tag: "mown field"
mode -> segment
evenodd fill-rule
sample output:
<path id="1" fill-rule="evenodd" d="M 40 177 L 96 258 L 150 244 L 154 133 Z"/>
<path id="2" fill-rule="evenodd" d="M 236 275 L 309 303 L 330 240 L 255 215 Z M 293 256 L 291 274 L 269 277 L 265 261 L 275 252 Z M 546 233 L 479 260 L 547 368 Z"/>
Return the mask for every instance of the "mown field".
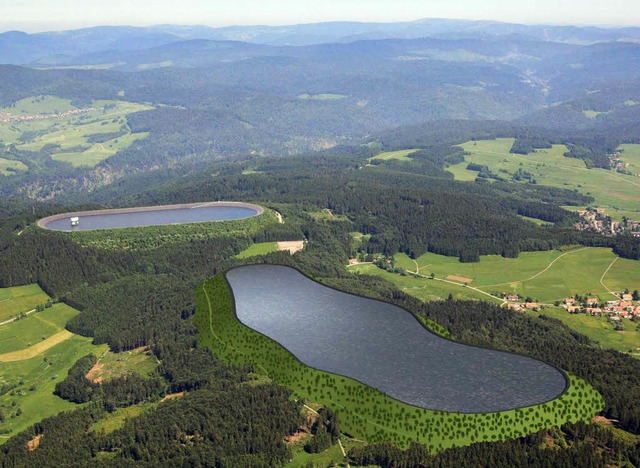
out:
<path id="1" fill-rule="evenodd" d="M 9 288 L 0 288 L 0 322 L 3 322 L 20 314 L 34 309 L 39 305 L 43 305 L 49 300 L 49 296 L 36 284 Z"/>
<path id="2" fill-rule="evenodd" d="M 555 145 L 550 149 L 540 149 L 528 155 L 513 154 L 509 153 L 514 141 L 511 137 L 493 140 L 471 141 L 460 145 L 469 155 L 465 155 L 465 162 L 450 166 L 447 170 L 452 173 L 457 180 L 474 181 L 479 172 L 466 169 L 469 163 L 473 163 L 488 166 L 492 172 L 509 180 L 519 169 L 531 173 L 539 185 L 544 185 L 572 190 L 594 197 L 594 206 L 606 208 L 609 215 L 618 220 L 624 215 L 640 218 L 640 178 L 634 177 L 603 169 L 587 169 L 582 160 L 562 156 L 568 149 L 563 145 Z"/>
<path id="3" fill-rule="evenodd" d="M 418 298 L 426 302 L 430 301 L 447 300 L 450 294 L 454 299 L 463 299 L 484 300 L 497 303 L 501 303 L 501 301 L 491 298 L 478 292 L 460 285 L 451 284 L 446 282 L 417 277 L 409 275 L 404 276 L 396 273 L 391 273 L 379 268 L 375 265 L 356 265 L 348 268 L 349 271 L 355 274 L 363 274 L 377 276 L 381 277 L 397 286 L 401 290 Z"/>
<path id="4" fill-rule="evenodd" d="M 88 375 L 89 379 L 95 382 L 107 381 L 126 376 L 135 373 L 143 377 L 147 377 L 153 373 L 158 365 L 158 361 L 148 348 L 137 348 L 137 349 L 125 351 L 119 353 L 107 352 L 103 355 L 99 357 L 97 364 L 92 368 Z"/>
<path id="5" fill-rule="evenodd" d="M 143 133 L 133 134 L 127 123 L 127 114 L 153 109 L 150 106 L 122 101 L 96 101 L 91 104 L 92 110 L 80 113 L 36 120 L 4 122 L 0 123 L 0 139 L 6 144 L 15 144 L 18 149 L 29 151 L 39 151 L 46 145 L 55 145 L 55 149 L 51 157 L 56 160 L 68 162 L 74 166 L 92 166 L 126 148 L 139 139 L 144 138 L 149 134 Z M 18 102 L 13 106 L 0 109 L 0 113 L 9 113 L 13 117 L 29 117 L 37 115 L 44 116 L 79 110 L 68 100 L 50 96 L 29 97 Z"/>
<path id="6" fill-rule="evenodd" d="M 199 344 L 208 346 L 223 360 L 239 365 L 251 364 L 255 373 L 266 375 L 275 382 L 293 389 L 295 397 L 330 407 L 338 413 L 343 431 L 356 438 L 369 441 L 389 441 L 403 447 L 413 440 L 425 444 L 433 451 L 456 445 L 467 445 L 477 441 L 505 439 L 524 435 L 546 427 L 559 425 L 564 422 L 590 419 L 603 405 L 602 397 L 583 381 L 572 376 L 568 391 L 556 400 L 533 407 L 497 413 L 479 414 L 461 414 L 427 410 L 402 403 L 351 379 L 310 368 L 302 364 L 276 342 L 242 325 L 235 317 L 231 291 L 223 275 L 218 275 L 197 289 L 197 308 L 193 321 L 199 328 Z"/>
<path id="7" fill-rule="evenodd" d="M 236 255 L 236 258 L 246 258 L 254 256 L 263 255 L 274 252 L 278 251 L 278 247 L 277 242 L 267 242 L 261 243 L 253 244 L 249 247 Z"/>
<path id="8" fill-rule="evenodd" d="M 40 312 L 35 312 L 22 319 L 0 326 L 0 361 L 2 361 L 2 354 L 25 349 L 39 343 L 45 339 L 63 330 L 68 320 L 79 313 L 78 311 L 65 304 L 59 303 Z"/>
<path id="9" fill-rule="evenodd" d="M 448 279 L 461 284 L 467 283 L 489 293 L 519 294 L 524 297 L 530 296 L 542 302 L 553 302 L 575 294 L 585 295 L 589 293 L 598 297 L 602 300 L 613 300 L 617 298 L 607 290 L 618 291 L 640 289 L 640 261 L 618 258 L 609 248 L 590 248 L 581 247 L 564 250 L 520 253 L 519 257 L 514 259 L 494 255 L 482 256 L 479 263 L 462 263 L 456 258 L 427 253 L 415 259 L 419 273 L 429 276 L 433 272 L 437 278 Z M 416 263 L 404 254 L 394 255 L 395 264 L 409 271 L 416 271 Z M 475 298 L 467 290 L 462 297 Z"/>

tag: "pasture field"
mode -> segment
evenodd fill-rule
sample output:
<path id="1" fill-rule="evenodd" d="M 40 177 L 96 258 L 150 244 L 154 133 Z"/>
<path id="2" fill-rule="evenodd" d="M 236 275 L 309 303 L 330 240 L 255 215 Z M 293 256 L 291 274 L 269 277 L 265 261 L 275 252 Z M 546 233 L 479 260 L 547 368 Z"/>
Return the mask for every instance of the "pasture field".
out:
<path id="1" fill-rule="evenodd" d="M 409 155 L 415 152 L 419 151 L 419 149 L 410 149 L 408 150 L 404 150 L 385 152 L 379 154 L 371 158 L 371 160 L 393 160 L 408 161 L 412 161 L 412 158 L 409 157 Z"/>
<path id="2" fill-rule="evenodd" d="M 92 110 L 85 109 L 79 113 L 24 121 L 16 120 L 0 123 L 0 139 L 6 144 L 16 144 L 17 149 L 38 152 L 46 145 L 56 145 L 52 158 L 56 160 L 68 162 L 75 166 L 92 166 L 134 143 L 138 139 L 144 138 L 149 134 L 143 133 L 133 134 L 127 123 L 127 114 L 153 109 L 150 106 L 122 101 L 94 101 L 91 106 Z M 0 109 L 0 113 L 9 113 L 13 118 L 36 116 L 47 116 L 73 111 L 80 111 L 69 100 L 46 96 L 25 98 L 11 107 Z"/>
<path id="3" fill-rule="evenodd" d="M 30 311 L 38 306 L 46 303 L 51 298 L 36 284 L 24 286 L 7 288 L 0 288 L 0 322 L 3 322 L 21 313 Z"/>
<path id="4" fill-rule="evenodd" d="M 621 159 L 625 162 L 629 164 L 627 170 L 636 174 L 636 175 L 640 175 L 640 144 L 623 144 L 618 149 L 623 151 L 621 155 Z"/>
<path id="5" fill-rule="evenodd" d="M 629 320 L 622 320 L 625 330 L 617 331 L 607 317 L 594 317 L 584 314 L 570 314 L 565 310 L 561 308 L 547 308 L 540 312 L 527 312 L 534 316 L 545 315 L 560 320 L 572 329 L 590 338 L 594 341 L 599 343 L 600 347 L 613 349 L 623 353 L 627 353 L 637 358 L 640 357 L 640 331 L 636 329 L 637 324 Z"/>
<path id="6" fill-rule="evenodd" d="M 122 377 L 134 373 L 144 377 L 151 375 L 157 367 L 158 363 L 155 357 L 148 348 L 138 348 L 133 350 L 125 351 L 119 353 L 107 352 L 99 358 L 96 364 L 87 375 L 87 378 L 95 382 L 107 381 Z"/>
<path id="7" fill-rule="evenodd" d="M 253 244 L 249 247 L 236 255 L 236 258 L 246 258 L 261 255 L 265 255 L 269 253 L 275 252 L 279 250 L 278 247 L 277 242 L 267 242 L 261 243 Z"/>
<path id="8" fill-rule="evenodd" d="M 425 302 L 432 301 L 447 300 L 450 294 L 456 299 L 486 300 L 501 304 L 503 302 L 489 297 L 462 285 L 457 285 L 435 280 L 425 278 L 421 278 L 410 275 L 403 276 L 399 274 L 388 272 L 379 268 L 375 265 L 366 264 L 349 267 L 349 272 L 357 274 L 363 274 L 381 277 L 397 286 L 401 290 Z"/>
<path id="9" fill-rule="evenodd" d="M 459 145 L 469 154 L 465 156 L 465 161 L 447 168 L 458 180 L 473 181 L 479 172 L 466 169 L 469 162 L 487 166 L 494 173 L 509 180 L 519 169 L 532 174 L 538 184 L 572 190 L 594 197 L 594 206 L 606 208 L 608 214 L 617 219 L 622 217 L 621 211 L 635 214 L 636 218 L 640 217 L 640 180 L 636 177 L 598 168 L 588 169 L 582 160 L 563 156 L 567 149 L 564 145 L 555 145 L 550 149 L 539 149 L 529 155 L 509 154 L 514 138 L 502 138 L 497 140 L 472 141 Z"/>
<path id="10" fill-rule="evenodd" d="M 71 338 L 47 350 L 38 356 L 27 360 L 0 364 L 0 410 L 5 414 L 5 421 L 0 423 L 0 433 L 4 434 L 0 439 L 0 443 L 44 418 L 55 415 L 62 411 L 72 409 L 77 406 L 52 394 L 57 382 L 65 379 L 68 371 L 77 360 L 90 353 L 100 355 L 107 349 L 107 345 L 96 346 L 91 344 L 91 339 L 74 335 Z"/>
<path id="11" fill-rule="evenodd" d="M 306 438 L 295 444 L 291 448 L 293 455 L 292 460 L 284 468 L 305 468 L 309 466 L 347 466 L 345 458 L 342 453 L 340 447 L 337 443 L 331 446 L 321 453 L 310 454 L 303 450 L 304 444 L 310 439 Z M 345 451 L 348 449 L 344 441 Z"/>
<path id="12" fill-rule="evenodd" d="M 602 300 L 613 300 L 617 298 L 608 291 L 618 291 L 640 289 L 640 261 L 617 258 L 609 248 L 589 248 L 579 247 L 561 251 L 524 252 L 514 259 L 494 255 L 482 256 L 479 263 L 462 263 L 456 258 L 427 253 L 416 259 L 419 269 L 419 273 L 428 276 L 433 272 L 437 278 L 446 279 L 456 276 L 471 279 L 469 285 L 490 293 L 520 294 L 523 298 L 529 296 L 542 302 L 553 302 L 575 294 L 585 295 L 589 293 L 597 296 Z M 394 258 L 396 265 L 403 267 L 409 271 L 416 271 L 415 263 L 404 254 L 396 254 Z"/>
<path id="13" fill-rule="evenodd" d="M 43 342 L 43 337 L 48 338 L 57 333 L 63 330 L 68 320 L 80 312 L 62 303 L 57 303 L 41 312 L 36 312 L 31 314 L 25 318 L 0 326 L 0 355 L 11 352 L 22 350 Z"/>
<path id="14" fill-rule="evenodd" d="M 402 403 L 354 380 L 307 367 L 276 342 L 242 325 L 235 317 L 232 292 L 222 273 L 198 287 L 196 313 L 193 319 L 199 330 L 198 342 L 209 347 L 224 361 L 238 365 L 251 364 L 255 372 L 266 375 L 276 383 L 287 386 L 293 390 L 293 396 L 330 407 L 339 415 L 343 431 L 361 440 L 390 442 L 406 448 L 411 440 L 423 443 L 433 452 L 453 446 L 467 445 L 479 441 L 499 440 L 521 436 L 546 427 L 557 426 L 566 421 L 589 420 L 604 405 L 601 396 L 584 381 L 570 375 L 570 386 L 562 396 L 550 402 L 528 408 L 485 414 L 466 414 L 427 410 Z"/>

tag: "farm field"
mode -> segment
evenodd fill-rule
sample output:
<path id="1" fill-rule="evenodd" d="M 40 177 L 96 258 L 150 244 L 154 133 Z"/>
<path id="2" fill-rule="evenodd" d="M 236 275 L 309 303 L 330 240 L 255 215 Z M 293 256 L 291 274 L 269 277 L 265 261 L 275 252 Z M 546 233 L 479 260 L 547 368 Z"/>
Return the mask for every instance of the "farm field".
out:
<path id="1" fill-rule="evenodd" d="M 560 320 L 572 329 L 591 338 L 594 341 L 598 342 L 602 348 L 607 348 L 614 349 L 620 352 L 628 353 L 637 358 L 640 357 L 640 331 L 636 330 L 637 324 L 629 320 L 623 320 L 625 330 L 619 331 L 615 330 L 612 323 L 605 317 L 595 317 L 584 314 L 569 314 L 566 310 L 559 308 L 547 308 L 540 312 L 527 312 L 534 316 L 545 315 Z"/>
<path id="2" fill-rule="evenodd" d="M 508 179 L 520 169 L 532 174 L 538 184 L 578 191 L 583 194 L 593 196 L 595 206 L 606 208 L 609 215 L 616 219 L 620 219 L 624 213 L 635 213 L 635 217 L 640 218 L 640 179 L 605 169 L 587 169 L 582 160 L 562 156 L 567 150 L 564 145 L 555 145 L 550 149 L 540 149 L 528 155 L 513 154 L 509 153 L 514 141 L 513 137 L 493 140 L 473 141 L 458 145 L 470 154 L 465 156 L 465 162 L 450 166 L 447 170 L 452 173 L 457 180 L 473 181 L 479 172 L 466 169 L 469 162 L 488 166 L 492 172 Z"/>
<path id="3" fill-rule="evenodd" d="M 109 351 L 99 357 L 98 361 L 86 377 L 95 382 L 107 381 L 126 376 L 132 373 L 145 377 L 149 376 L 157 367 L 158 363 L 154 355 L 146 348 L 137 348 L 137 349 L 115 353 Z"/>
<path id="4" fill-rule="evenodd" d="M 0 355 L 11 352 L 22 350 L 31 346 L 42 342 L 43 337 L 47 338 L 63 330 L 68 320 L 80 312 L 63 303 L 59 303 L 47 308 L 43 311 L 33 313 L 26 317 L 11 323 L 0 326 Z"/>
<path id="5" fill-rule="evenodd" d="M 397 151 L 385 152 L 379 154 L 371 158 L 373 160 L 391 160 L 410 161 L 413 159 L 408 156 L 420 149 L 410 149 L 408 150 L 401 150 Z"/>
<path id="6" fill-rule="evenodd" d="M 21 313 L 30 311 L 39 305 L 43 305 L 49 300 L 49 296 L 36 284 L 24 286 L 7 288 L 0 288 L 0 322 L 3 322 Z"/>
<path id="7" fill-rule="evenodd" d="M 146 133 L 132 134 L 127 124 L 127 114 L 153 109 L 150 106 L 122 101 L 94 101 L 90 107 L 82 109 L 75 107 L 70 100 L 47 96 L 25 98 L 12 106 L 0 109 L 0 113 L 10 114 L 13 119 L 37 116 L 42 117 L 32 120 L 15 120 L 0 123 L 0 139 L 6 144 L 15 144 L 19 150 L 39 151 L 46 145 L 56 145 L 52 158 L 56 160 L 68 162 L 74 166 L 92 166 L 121 150 L 128 147 L 137 140 L 146 137 Z"/>
<path id="8" fill-rule="evenodd" d="M 607 248 L 575 248 L 564 251 L 522 252 L 516 260 L 495 255 L 482 257 L 479 263 L 462 263 L 456 258 L 427 253 L 416 259 L 421 274 L 428 276 L 432 273 L 441 278 L 468 284 L 490 293 L 498 293 L 519 294 L 524 297 L 529 296 L 543 302 L 552 302 L 577 293 L 583 295 L 590 293 L 598 296 L 602 300 L 613 300 L 617 298 L 607 290 L 618 291 L 640 289 L 640 262 L 618 258 Z M 416 271 L 415 263 L 404 254 L 396 254 L 394 258 L 396 265 L 411 271 Z"/>
<path id="9" fill-rule="evenodd" d="M 275 382 L 293 389 L 295 397 L 331 407 L 338 413 L 344 431 L 360 439 L 371 441 L 386 440 L 405 448 L 412 440 L 426 444 L 432 452 L 455 444 L 459 446 L 483 440 L 497 440 L 520 435 L 568 420 L 590 419 L 602 406 L 602 399 L 593 389 L 582 381 L 571 376 L 568 391 L 551 402 L 529 408 L 486 414 L 461 414 L 427 410 L 404 404 L 351 379 L 321 371 L 305 366 L 274 341 L 242 325 L 235 317 L 233 299 L 230 289 L 223 275 L 218 275 L 197 289 L 197 305 L 194 320 L 200 331 L 198 340 L 201 345 L 208 346 L 223 360 L 238 365 L 252 364 L 255 373 L 265 374 Z"/>

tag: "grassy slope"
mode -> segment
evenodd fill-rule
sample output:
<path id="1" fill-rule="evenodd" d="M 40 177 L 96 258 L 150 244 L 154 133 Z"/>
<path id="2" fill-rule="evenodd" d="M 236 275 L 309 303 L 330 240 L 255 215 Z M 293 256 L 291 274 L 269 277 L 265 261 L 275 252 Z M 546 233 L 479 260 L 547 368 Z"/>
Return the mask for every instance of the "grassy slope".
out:
<path id="1" fill-rule="evenodd" d="M 33 309 L 37 306 L 46 303 L 49 299 L 48 295 L 42 291 L 42 289 L 36 284 L 31 285 L 0 289 L 0 322 L 4 321 L 21 313 L 29 311 Z"/>
<path id="2" fill-rule="evenodd" d="M 447 169 L 458 180 L 475 180 L 477 172 L 465 169 L 470 162 L 488 166 L 494 173 L 508 178 L 520 168 L 533 174 L 539 184 L 573 190 L 595 197 L 595 206 L 607 208 L 608 214 L 617 219 L 628 213 L 636 213 L 635 217 L 640 218 L 640 179 L 603 169 L 587 169 L 582 160 L 564 157 L 563 153 L 567 151 L 565 145 L 554 145 L 552 149 L 541 149 L 528 155 L 520 155 L 508 153 L 515 139 L 509 138 L 471 142 L 460 145 L 469 155 L 465 156 L 465 162 L 451 166 Z"/>
<path id="3" fill-rule="evenodd" d="M 504 439 L 524 435 L 545 427 L 558 425 L 566 421 L 588 419 L 603 406 L 601 397 L 583 381 L 572 377 L 570 389 L 561 397 L 551 402 L 531 408 L 487 414 L 457 414 L 426 410 L 399 402 L 371 388 L 345 377 L 338 376 L 304 366 L 287 351 L 272 340 L 243 326 L 235 317 L 233 301 L 230 288 L 222 275 L 218 275 L 197 289 L 197 307 L 194 321 L 199 329 L 199 343 L 210 347 L 216 355 L 228 362 L 240 365 L 251 364 L 256 373 L 265 374 L 275 382 L 290 387 L 296 396 L 328 406 L 338 412 L 344 432 L 360 439 L 372 441 L 389 441 L 401 446 L 407 446 L 412 439 L 425 444 L 433 451 L 456 445 L 467 445 L 476 441 Z"/>
<path id="4" fill-rule="evenodd" d="M 19 161 L 4 159 L 6 158 L 0 158 L 0 175 L 11 175 L 15 172 L 6 169 L 12 169 L 16 171 L 24 171 L 29 168 L 23 163 Z"/>
<path id="5" fill-rule="evenodd" d="M 0 354 L 11 352 L 27 348 L 41 341 L 43 336 L 49 337 L 54 334 L 63 330 L 68 320 L 79 313 L 78 311 L 65 304 L 55 304 L 51 307 L 41 312 L 32 313 L 27 317 L 0 327 Z"/>
<path id="6" fill-rule="evenodd" d="M 246 258 L 254 256 L 265 255 L 269 253 L 278 251 L 278 247 L 276 242 L 265 242 L 252 245 L 243 251 L 236 255 L 236 258 Z"/>

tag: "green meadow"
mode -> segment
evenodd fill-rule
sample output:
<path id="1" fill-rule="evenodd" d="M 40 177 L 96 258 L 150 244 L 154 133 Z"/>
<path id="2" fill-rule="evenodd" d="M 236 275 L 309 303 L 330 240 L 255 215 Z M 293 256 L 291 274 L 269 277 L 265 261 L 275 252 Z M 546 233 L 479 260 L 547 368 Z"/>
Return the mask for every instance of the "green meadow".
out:
<path id="1" fill-rule="evenodd" d="M 13 121 L 6 123 L 0 123 L 0 139 L 6 144 L 15 144 L 17 149 L 38 152 L 46 145 L 56 145 L 52 159 L 70 163 L 74 166 L 94 166 L 101 161 L 128 147 L 136 141 L 146 137 L 147 133 L 132 133 L 127 123 L 127 115 L 137 112 L 153 109 L 150 106 L 122 101 L 95 101 L 90 105 L 94 109 L 82 113 L 27 121 Z M 24 117 L 38 115 L 44 116 L 78 110 L 69 100 L 48 96 L 40 96 L 27 98 L 17 102 L 12 106 L 0 109 L 0 113 L 9 113 L 14 117 Z"/>
<path id="2" fill-rule="evenodd" d="M 266 254 L 278 251 L 278 247 L 276 242 L 267 242 L 261 243 L 253 244 L 249 247 L 236 255 L 236 258 L 246 258 L 261 255 L 266 255 Z"/>
<path id="3" fill-rule="evenodd" d="M 545 427 L 557 426 L 567 421 L 588 420 L 604 405 L 601 396 L 584 381 L 571 376 L 569 389 L 557 399 L 537 406 L 495 413 L 477 414 L 466 414 L 427 410 L 399 402 L 376 390 L 351 379 L 307 367 L 273 340 L 242 325 L 235 317 L 232 292 L 224 276 L 220 274 L 198 287 L 196 312 L 193 319 L 199 330 L 198 342 L 202 345 L 207 346 L 224 361 L 238 365 L 251 365 L 255 373 L 266 375 L 274 382 L 292 388 L 295 398 L 300 398 L 332 408 L 340 418 L 342 431 L 358 439 L 369 441 L 387 441 L 406 448 L 411 440 L 425 444 L 431 451 L 483 441 L 501 440 L 525 435 Z"/>
<path id="4" fill-rule="evenodd" d="M 7 320 L 20 314 L 34 309 L 39 305 L 45 304 L 50 298 L 37 284 L 24 286 L 7 288 L 0 288 L 0 322 Z"/>
<path id="5" fill-rule="evenodd" d="M 510 150 L 514 141 L 512 137 L 493 140 L 472 141 L 459 145 L 469 154 L 465 156 L 465 162 L 450 166 L 447 170 L 452 173 L 457 180 L 474 181 L 479 172 L 466 169 L 469 162 L 487 166 L 494 173 L 509 180 L 520 169 L 532 174 L 538 184 L 578 191 L 595 198 L 594 206 L 606 208 L 609 215 L 618 220 L 627 213 L 640 219 L 640 179 L 610 170 L 596 168 L 588 169 L 582 160 L 563 156 L 567 149 L 564 145 L 555 145 L 550 149 L 539 149 L 528 155 L 510 154 Z"/>
<path id="6" fill-rule="evenodd" d="M 420 150 L 418 149 L 410 149 L 408 150 L 404 150 L 385 152 L 379 154 L 371 158 L 373 160 L 391 160 L 410 161 L 413 159 L 408 156 L 413 153 Z"/>
<path id="7" fill-rule="evenodd" d="M 482 256 L 479 263 L 462 263 L 456 258 L 427 253 L 413 261 L 403 253 L 394 256 L 395 264 L 409 271 L 416 271 L 416 264 L 420 274 L 428 276 L 434 273 L 436 278 L 445 279 L 475 287 L 481 290 L 492 294 L 496 293 L 519 294 L 523 297 L 529 296 L 543 302 L 553 302 L 575 294 L 585 295 L 589 293 L 597 296 L 602 300 L 613 300 L 617 298 L 608 291 L 619 291 L 640 289 L 640 261 L 618 258 L 609 248 L 593 248 L 577 247 L 572 249 L 535 252 L 522 252 L 518 258 L 505 258 L 496 255 Z M 467 288 L 461 293 L 462 297 L 487 299 L 487 296 L 477 297 L 475 292 Z M 416 285 L 432 281 L 427 279 L 416 279 Z M 395 282 L 404 281 L 405 285 L 410 281 L 389 277 Z"/>

